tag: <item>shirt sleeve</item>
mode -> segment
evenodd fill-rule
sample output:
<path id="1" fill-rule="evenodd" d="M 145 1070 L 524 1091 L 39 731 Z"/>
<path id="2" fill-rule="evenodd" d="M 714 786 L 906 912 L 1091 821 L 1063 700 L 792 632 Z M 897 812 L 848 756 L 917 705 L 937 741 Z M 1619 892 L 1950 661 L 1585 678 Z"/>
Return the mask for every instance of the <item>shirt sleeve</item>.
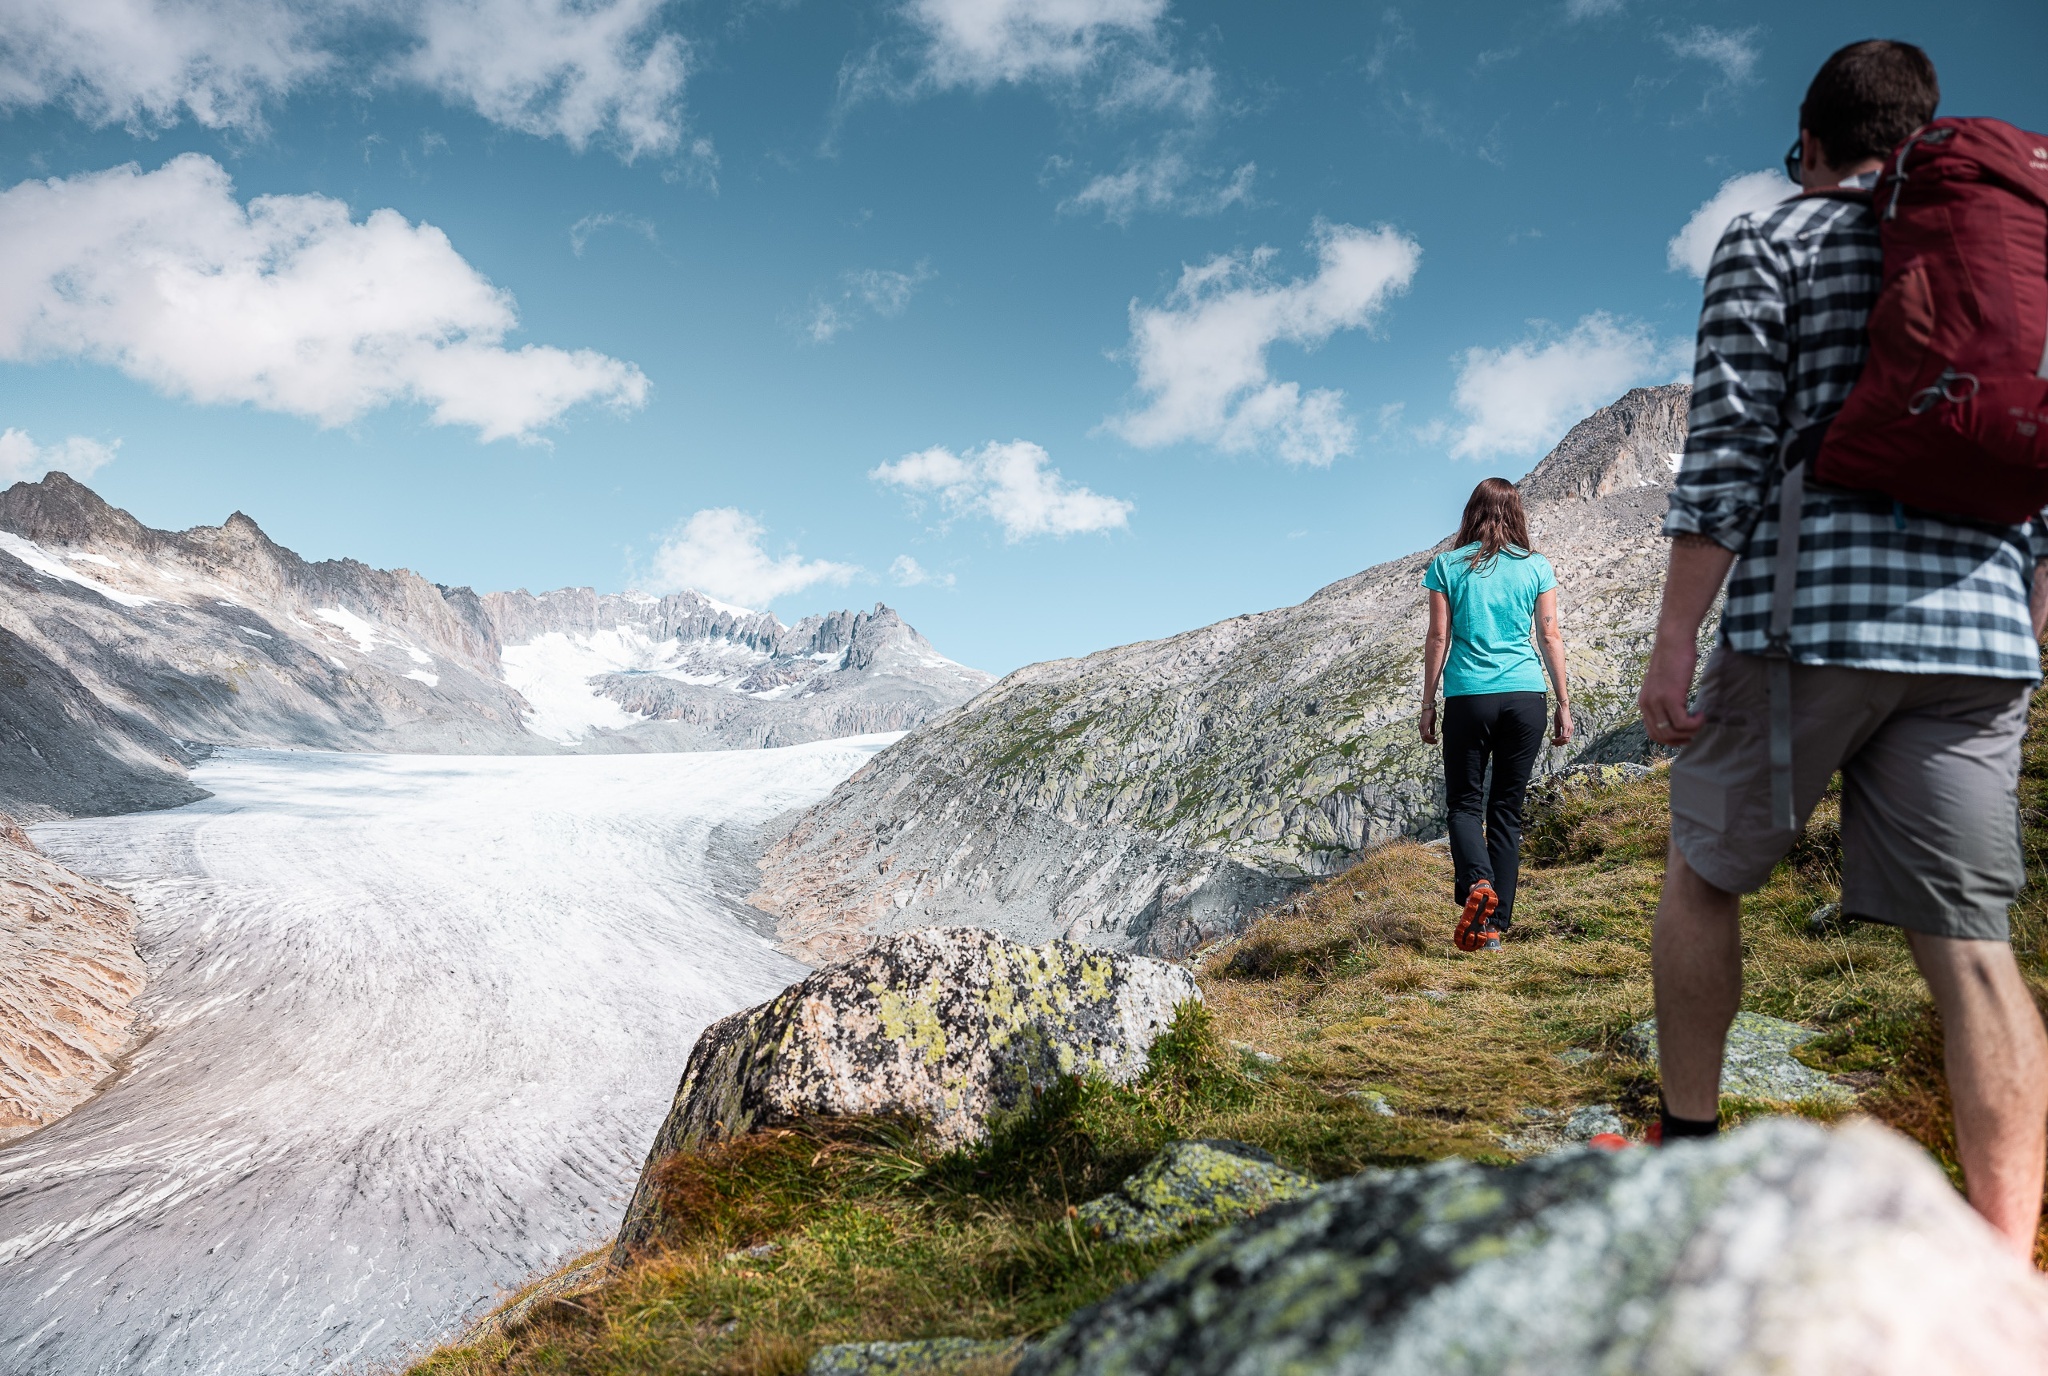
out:
<path id="1" fill-rule="evenodd" d="M 1786 384 L 1789 282 L 1784 262 L 1753 214 L 1734 219 L 1716 247 L 1706 278 L 1697 342 L 1686 448 L 1670 497 L 1664 528 L 1666 535 L 1699 534 L 1740 553 L 1761 513 L 1776 456 Z"/>
<path id="2" fill-rule="evenodd" d="M 1442 556 L 1440 555 L 1431 559 L 1427 566 L 1421 583 L 1425 589 L 1447 594 L 1447 588 L 1444 583 L 1439 566 Z"/>
<path id="3" fill-rule="evenodd" d="M 1535 591 L 1538 596 L 1557 587 L 1557 581 L 1553 567 L 1545 556 L 1537 555 L 1538 584 Z"/>

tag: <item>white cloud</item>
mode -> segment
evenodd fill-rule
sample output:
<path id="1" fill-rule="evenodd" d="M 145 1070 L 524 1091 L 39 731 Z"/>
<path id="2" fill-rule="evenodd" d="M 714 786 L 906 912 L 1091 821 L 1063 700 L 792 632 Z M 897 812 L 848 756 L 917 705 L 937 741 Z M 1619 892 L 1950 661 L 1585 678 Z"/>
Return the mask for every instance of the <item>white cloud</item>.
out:
<path id="1" fill-rule="evenodd" d="M 601 230 L 609 228 L 623 229 L 642 235 L 651 245 L 659 242 L 655 225 L 649 219 L 611 212 L 604 212 L 584 216 L 571 226 L 569 233 L 573 255 L 581 257 L 590 239 Z"/>
<path id="2" fill-rule="evenodd" d="M 1718 69 L 1724 81 L 1731 86 L 1750 84 L 1760 56 L 1755 40 L 1759 30 L 1754 26 L 1739 30 L 1722 30 L 1699 24 L 1684 35 L 1666 35 L 1664 41 L 1679 56 L 1701 60 Z"/>
<path id="3" fill-rule="evenodd" d="M 1700 205 L 1666 247 L 1669 270 L 1686 272 L 1703 279 L 1722 234 L 1737 215 L 1770 209 L 1789 196 L 1797 194 L 1800 188 L 1775 169 L 1736 175 L 1725 180 L 1715 194 Z"/>
<path id="4" fill-rule="evenodd" d="M 862 572 L 857 566 L 820 560 L 807 560 L 792 552 L 778 558 L 767 553 L 760 544 L 766 528 L 741 511 L 729 507 L 700 510 L 678 525 L 662 543 L 653 558 L 651 583 L 659 592 L 688 588 L 720 600 L 757 607 L 823 582 L 843 585 Z"/>
<path id="5" fill-rule="evenodd" d="M 1197 167 L 1182 153 L 1164 148 L 1153 157 L 1133 162 L 1118 172 L 1097 176 L 1058 207 L 1063 212 L 1099 211 L 1110 222 L 1126 225 L 1140 210 L 1170 211 L 1193 216 L 1215 214 L 1233 205 L 1249 204 L 1257 164 L 1246 162 L 1226 177 Z"/>
<path id="6" fill-rule="evenodd" d="M 627 157 L 678 151 L 686 138 L 680 102 L 690 62 L 687 43 L 660 28 L 661 0 L 342 0 L 324 5 L 256 0 L 10 0 L 0 25 L 0 110 L 62 103 L 87 122 L 167 126 L 187 117 L 211 128 L 260 129 L 264 107 L 311 82 L 327 79 L 418 84 L 503 126 L 564 141 L 578 149 L 603 138 Z M 702 160 L 710 150 L 698 139 L 684 151 Z"/>
<path id="7" fill-rule="evenodd" d="M 113 460 L 121 442 L 117 440 L 109 444 L 78 436 L 47 446 L 39 445 L 25 432 L 16 427 L 0 432 L 0 484 L 37 480 L 52 470 L 63 472 L 74 478 L 83 479 Z"/>
<path id="8" fill-rule="evenodd" d="M 1468 419 L 1455 433 L 1451 454 L 1459 458 L 1535 455 L 1553 444 L 1573 422 L 1632 386 L 1666 380 L 1683 368 L 1687 353 L 1685 341 L 1662 341 L 1650 326 L 1597 313 L 1585 317 L 1566 335 L 1537 336 L 1501 349 L 1467 349 L 1454 391 L 1455 403 Z"/>
<path id="9" fill-rule="evenodd" d="M 1575 22 L 1619 12 L 1624 6 L 1625 0 L 1566 0 L 1565 11 L 1567 19 Z"/>
<path id="10" fill-rule="evenodd" d="M 601 134 L 610 138 L 628 161 L 641 155 L 674 152 L 683 140 L 681 97 L 689 65 L 689 49 L 680 37 L 657 30 L 663 0 L 430 0 L 413 18 L 418 45 L 397 64 L 399 72 L 452 100 L 471 105 L 488 120 L 523 132 L 562 139 L 579 152 Z"/>
<path id="11" fill-rule="evenodd" d="M 0 360 L 83 358 L 109 364 L 162 392 L 209 404 L 245 403 L 338 426 L 385 405 L 409 400 L 427 406 L 435 423 L 473 426 L 483 439 L 530 438 L 576 404 L 596 401 L 623 409 L 643 404 L 650 384 L 634 365 L 594 352 L 502 343 L 517 322 L 513 300 L 464 261 L 441 231 L 385 208 L 356 223 L 343 202 L 318 195 L 260 197 L 241 205 L 227 173 L 208 157 L 185 153 L 151 174 L 131 165 L 69 178 L 22 182 L 0 194 Z"/>
<path id="12" fill-rule="evenodd" d="M 805 329 L 815 343 L 827 343 L 866 316 L 893 318 L 904 311 L 918 287 L 934 275 L 926 263 L 919 262 L 911 273 L 880 269 L 862 269 L 842 274 L 839 294 L 829 299 L 814 300 L 811 317 Z"/>
<path id="13" fill-rule="evenodd" d="M 906 554 L 897 556 L 892 562 L 889 571 L 892 581 L 903 588 L 929 584 L 942 587 L 952 587 L 955 583 L 955 577 L 952 573 L 938 574 L 924 568 L 915 558 Z"/>
<path id="14" fill-rule="evenodd" d="M 940 446 L 917 452 L 872 470 L 868 476 L 916 494 L 935 494 L 951 513 L 986 515 L 1001 525 L 1006 541 L 1014 543 L 1036 535 L 1065 535 L 1125 528 L 1134 504 L 1067 482 L 1049 463 L 1048 453 L 1037 444 L 1017 439 L 1007 443 L 992 442 L 958 455 Z"/>
<path id="15" fill-rule="evenodd" d="M 1419 265 L 1420 246 L 1389 226 L 1365 230 L 1346 225 L 1318 224 L 1313 240 L 1320 266 L 1315 277 L 1279 283 L 1269 273 L 1274 250 L 1219 256 L 1202 265 L 1186 267 L 1164 306 L 1130 305 L 1131 357 L 1145 405 L 1104 422 L 1110 430 L 1145 449 L 1188 440 L 1207 442 L 1229 452 L 1271 451 L 1294 463 L 1327 464 L 1356 447 L 1356 430 L 1343 408 L 1341 391 L 1318 389 L 1303 395 L 1298 383 L 1274 381 L 1268 367 L 1267 351 L 1281 340 L 1313 348 L 1339 330 L 1368 327 L 1391 295 L 1406 289 Z"/>
<path id="16" fill-rule="evenodd" d="M 219 0 L 207 4 L 174 3 L 170 0 L 10 0 L 0 27 L 0 108 L 30 108 L 60 101 L 87 122 L 169 125 L 187 116 L 208 127 L 251 127 L 259 123 L 261 105 L 329 68 L 335 60 L 319 44 L 303 12 L 274 0 Z"/>
<path id="17" fill-rule="evenodd" d="M 1073 78 L 1100 63 L 1119 39 L 1154 42 L 1168 0 L 908 0 L 903 13 L 928 39 L 928 72 L 937 85 L 981 87 L 1049 78 Z"/>

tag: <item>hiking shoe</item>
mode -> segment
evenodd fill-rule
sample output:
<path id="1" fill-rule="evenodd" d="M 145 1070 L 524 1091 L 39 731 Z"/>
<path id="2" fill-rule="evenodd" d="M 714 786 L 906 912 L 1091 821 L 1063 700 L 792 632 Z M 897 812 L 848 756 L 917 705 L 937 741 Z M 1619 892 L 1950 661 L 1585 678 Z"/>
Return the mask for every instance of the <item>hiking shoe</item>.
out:
<path id="1" fill-rule="evenodd" d="M 1468 896 L 1453 934 L 1454 945 L 1462 951 L 1471 952 L 1482 949 L 1489 932 L 1491 918 L 1498 904 L 1498 896 L 1488 881 L 1480 880 L 1474 882 L 1468 891 Z"/>
<path id="2" fill-rule="evenodd" d="M 1500 934 L 1496 931 L 1489 929 L 1486 933 L 1478 949 L 1487 952 L 1498 952 L 1502 950 L 1502 943 Z"/>

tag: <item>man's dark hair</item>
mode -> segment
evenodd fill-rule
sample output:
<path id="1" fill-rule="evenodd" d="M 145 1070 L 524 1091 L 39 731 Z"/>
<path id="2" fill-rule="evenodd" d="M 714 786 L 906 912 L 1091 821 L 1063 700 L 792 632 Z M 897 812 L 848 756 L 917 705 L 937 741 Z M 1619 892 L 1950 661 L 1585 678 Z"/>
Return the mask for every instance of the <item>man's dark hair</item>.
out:
<path id="1" fill-rule="evenodd" d="M 1817 139 L 1830 167 L 1844 168 L 1870 158 L 1885 156 L 1913 131 L 1933 118 L 1940 92 L 1934 65 L 1925 52 L 1915 45 L 1891 40 L 1865 40 L 1842 48 L 1827 59 L 1814 78 L 1800 107 L 1800 126 Z"/>

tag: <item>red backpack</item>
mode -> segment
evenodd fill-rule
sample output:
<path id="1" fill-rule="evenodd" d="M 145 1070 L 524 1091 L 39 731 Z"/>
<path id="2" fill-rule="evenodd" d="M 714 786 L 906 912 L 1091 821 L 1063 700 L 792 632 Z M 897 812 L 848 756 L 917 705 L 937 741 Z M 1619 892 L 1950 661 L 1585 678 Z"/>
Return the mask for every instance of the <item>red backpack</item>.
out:
<path id="1" fill-rule="evenodd" d="M 2048 506 L 2048 138 L 1993 119 L 1941 118 L 1919 129 L 1895 152 L 1872 195 L 1883 251 L 1882 286 L 1868 322 L 1869 353 L 1859 378 L 1822 440 L 1811 471 L 1820 483 L 1882 493 L 1907 505 L 1986 522 L 2019 524 Z"/>

